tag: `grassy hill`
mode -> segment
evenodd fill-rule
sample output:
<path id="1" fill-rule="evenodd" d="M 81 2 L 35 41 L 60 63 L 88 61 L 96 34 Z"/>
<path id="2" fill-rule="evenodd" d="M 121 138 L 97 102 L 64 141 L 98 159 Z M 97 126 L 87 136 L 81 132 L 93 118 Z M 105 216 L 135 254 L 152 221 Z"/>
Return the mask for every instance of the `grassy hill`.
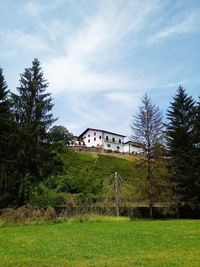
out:
<path id="1" fill-rule="evenodd" d="M 103 198 L 105 194 L 105 191 L 111 187 L 111 175 L 117 172 L 122 178 L 123 188 L 127 188 L 125 194 L 130 194 L 131 198 L 138 199 L 145 199 L 146 190 L 145 186 L 146 172 L 144 159 L 140 156 L 112 153 L 100 154 L 92 152 L 77 152 L 66 149 L 62 156 L 64 163 L 64 172 L 57 176 L 53 176 L 49 178 L 45 185 L 52 190 L 47 194 L 52 198 L 58 196 L 57 193 L 61 197 L 67 194 L 76 195 L 91 199 L 98 198 Z M 165 179 L 163 180 L 166 174 L 166 167 L 161 165 L 155 173 L 157 178 L 158 184 L 165 185 Z"/>

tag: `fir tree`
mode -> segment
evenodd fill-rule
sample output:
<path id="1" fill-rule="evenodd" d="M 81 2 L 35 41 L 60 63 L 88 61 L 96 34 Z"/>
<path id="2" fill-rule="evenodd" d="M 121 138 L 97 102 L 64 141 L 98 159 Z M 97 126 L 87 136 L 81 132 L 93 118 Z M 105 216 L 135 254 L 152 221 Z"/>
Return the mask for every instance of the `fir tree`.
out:
<path id="1" fill-rule="evenodd" d="M 5 155 L 5 150 L 4 152 L 3 146 L 5 142 L 5 139 L 7 135 L 10 123 L 10 102 L 8 98 L 8 94 L 9 92 L 7 89 L 7 85 L 5 80 L 4 77 L 2 68 L 0 68 L 0 127 L 0 146 L 1 144 L 0 156 L 1 162 Z"/>
<path id="2" fill-rule="evenodd" d="M 55 121 L 51 112 L 53 106 L 50 94 L 46 92 L 48 86 L 48 82 L 44 78 L 38 59 L 34 59 L 30 68 L 26 68 L 24 73 L 21 74 L 20 85 L 17 89 L 18 91 L 18 95 L 13 94 L 14 106 L 13 110 L 18 127 L 19 138 L 20 140 L 20 148 L 17 157 L 18 164 L 17 165 L 17 174 L 18 184 L 17 189 L 18 201 L 18 205 L 24 204 L 24 202 L 29 201 L 30 197 L 31 186 L 47 176 L 50 170 L 49 166 L 51 159 L 51 146 L 47 141 L 47 131 L 53 122 Z"/>
<path id="3" fill-rule="evenodd" d="M 167 142 L 171 168 L 172 172 L 172 184 L 174 200 L 178 206 L 191 206 L 191 200 L 195 191 L 195 186 L 193 172 L 193 166 L 194 164 L 193 159 L 194 140 L 193 136 L 194 128 L 194 105 L 195 103 L 192 97 L 187 95 L 185 91 L 182 86 L 179 86 L 177 93 L 175 97 L 173 97 L 173 101 L 167 113 L 167 117 L 168 121 L 166 133 L 167 138 Z"/>
<path id="4" fill-rule="evenodd" d="M 200 210 L 200 98 L 199 96 L 199 100 L 195 106 L 194 109 L 195 116 L 194 121 L 194 129 L 193 133 L 194 141 L 192 160 L 193 166 L 192 164 L 193 169 L 192 171 L 193 175 L 194 189 L 192 198 L 190 200 L 192 208 L 196 210 Z"/>
<path id="5" fill-rule="evenodd" d="M 10 154 L 9 143 L 11 131 L 11 117 L 10 108 L 9 91 L 7 87 L 6 81 L 5 81 L 2 68 L 0 68 L 0 193 L 1 191 L 0 198 L 0 205 L 5 207 L 6 199 L 8 199 L 9 195 L 8 189 L 10 188 L 10 182 L 11 178 L 8 174 L 9 170 L 9 164 Z"/>

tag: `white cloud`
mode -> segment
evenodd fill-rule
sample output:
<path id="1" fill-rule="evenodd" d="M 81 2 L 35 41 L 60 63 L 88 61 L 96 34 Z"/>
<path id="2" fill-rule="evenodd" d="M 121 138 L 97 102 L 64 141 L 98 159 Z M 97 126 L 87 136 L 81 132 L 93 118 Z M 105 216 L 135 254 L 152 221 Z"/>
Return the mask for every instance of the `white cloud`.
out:
<path id="1" fill-rule="evenodd" d="M 167 38 L 177 34 L 181 34 L 190 33 L 198 31 L 200 31 L 200 18 L 199 20 L 200 14 L 200 10 L 194 10 L 194 11 L 188 14 L 181 14 L 181 16 L 179 15 L 177 19 L 176 17 L 176 23 L 172 25 L 167 27 L 160 31 L 155 34 L 151 39 L 152 42 L 156 42 L 165 38 Z"/>
<path id="2" fill-rule="evenodd" d="M 32 1 L 27 2 L 24 6 L 23 9 L 24 12 L 30 14 L 28 15 L 36 16 L 40 15 L 45 9 L 45 5 L 41 3 L 37 3 Z"/>
<path id="3" fill-rule="evenodd" d="M 147 18 L 154 10 L 157 6 L 146 0 L 144 6 L 142 1 L 128 1 L 126 6 L 121 6 L 116 2 L 107 1 L 105 6 L 102 5 L 96 15 L 91 17 L 86 20 L 85 24 L 81 26 L 77 32 L 73 33 L 71 39 L 67 39 L 63 56 L 53 57 L 46 61 L 44 65 L 44 69 L 48 79 L 55 93 L 61 93 L 71 91 L 77 91 L 81 92 L 86 91 L 91 91 L 123 89 L 128 89 L 132 88 L 133 80 L 129 77 L 129 73 L 124 73 L 121 69 L 120 73 L 114 66 L 117 53 L 126 57 L 126 50 L 129 45 L 133 51 L 134 49 L 134 42 L 129 44 L 125 40 L 129 34 L 134 35 L 143 27 L 146 22 Z"/>
<path id="4" fill-rule="evenodd" d="M 45 51 L 45 52 L 49 52 L 50 48 L 48 44 L 39 36 L 35 34 L 31 33 L 26 33 L 20 30 L 16 29 L 14 30 L 0 30 L 0 37 L 3 41 L 1 44 L 1 57 L 13 59 L 13 57 L 17 57 L 21 56 L 21 60 L 23 60 L 23 57 L 28 54 L 29 55 L 33 54 L 33 57 L 37 57 L 37 55 Z"/>
<path id="5" fill-rule="evenodd" d="M 65 0 L 48 0 L 48 3 L 45 4 L 43 0 L 43 4 L 41 0 L 40 2 L 35 0 L 33 1 L 27 1 L 24 5 L 22 9 L 23 12 L 34 17 L 36 17 L 40 16 L 43 12 L 48 11 L 48 12 L 55 9 L 61 5 Z"/>
<path id="6" fill-rule="evenodd" d="M 139 101 L 142 94 L 135 94 L 119 92 L 110 92 L 105 95 L 105 98 L 112 102 L 116 102 L 116 103 L 128 106 L 138 106 Z"/>

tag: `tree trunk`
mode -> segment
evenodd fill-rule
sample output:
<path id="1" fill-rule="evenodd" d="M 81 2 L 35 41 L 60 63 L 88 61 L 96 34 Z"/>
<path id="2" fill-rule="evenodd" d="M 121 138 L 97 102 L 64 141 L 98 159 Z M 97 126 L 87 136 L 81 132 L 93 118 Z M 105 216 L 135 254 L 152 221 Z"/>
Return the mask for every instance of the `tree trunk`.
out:
<path id="1" fill-rule="evenodd" d="M 150 201 L 149 206 L 149 215 L 150 219 L 153 219 L 153 203 L 154 202 Z"/>
<path id="2" fill-rule="evenodd" d="M 151 162 L 151 160 L 148 156 L 148 164 L 147 173 L 148 171 L 147 175 L 148 183 L 149 189 L 148 187 L 149 197 L 149 216 L 151 220 L 153 217 L 153 202 L 154 190 L 155 192 L 154 187 L 154 180 L 153 176 Z"/>

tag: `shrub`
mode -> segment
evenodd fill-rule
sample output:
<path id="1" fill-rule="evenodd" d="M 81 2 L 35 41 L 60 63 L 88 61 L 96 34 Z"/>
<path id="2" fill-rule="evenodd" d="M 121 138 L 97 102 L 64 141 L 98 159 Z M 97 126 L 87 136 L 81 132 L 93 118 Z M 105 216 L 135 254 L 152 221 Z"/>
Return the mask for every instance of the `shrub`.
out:
<path id="1" fill-rule="evenodd" d="M 1 222 L 6 223 L 4 224 L 11 223 L 24 223 L 28 221 L 42 221 L 55 220 L 56 218 L 56 213 L 53 207 L 47 207 L 46 209 L 33 206 L 29 204 L 18 208 L 17 210 L 11 209 L 5 209 L 0 211 L 0 218 Z"/>

